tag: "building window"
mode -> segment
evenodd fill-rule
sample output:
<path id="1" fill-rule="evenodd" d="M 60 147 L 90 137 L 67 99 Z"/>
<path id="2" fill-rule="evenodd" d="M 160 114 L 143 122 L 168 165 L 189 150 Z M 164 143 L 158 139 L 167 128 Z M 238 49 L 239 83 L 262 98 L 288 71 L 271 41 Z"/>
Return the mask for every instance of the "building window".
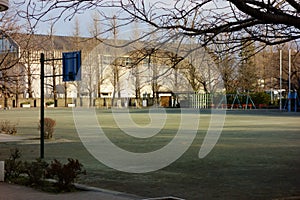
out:
<path id="1" fill-rule="evenodd" d="M 16 43 L 11 40 L 5 35 L 2 34 L 0 38 L 0 53 L 17 53 L 18 51 L 18 47 Z"/>

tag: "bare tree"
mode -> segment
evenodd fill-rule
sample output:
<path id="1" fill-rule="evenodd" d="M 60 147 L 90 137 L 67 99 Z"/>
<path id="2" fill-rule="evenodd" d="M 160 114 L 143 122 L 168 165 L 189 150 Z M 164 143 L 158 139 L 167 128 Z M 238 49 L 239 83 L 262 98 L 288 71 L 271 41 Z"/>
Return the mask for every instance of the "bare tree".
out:
<path id="1" fill-rule="evenodd" d="M 75 21 L 73 35 L 73 41 L 74 45 L 73 47 L 74 49 L 72 50 L 76 51 L 79 51 L 81 49 L 81 45 L 80 36 L 81 35 L 80 30 L 80 26 L 78 18 L 76 18 Z M 76 87 L 77 91 L 77 99 L 76 104 L 81 106 L 81 81 L 78 81 L 71 83 Z"/>
<path id="2" fill-rule="evenodd" d="M 142 64 L 136 61 L 139 59 L 140 53 L 138 53 L 142 48 L 142 44 L 139 42 L 138 41 L 135 45 L 136 48 L 136 52 L 134 52 L 130 59 L 134 61 L 130 63 L 131 65 L 131 72 L 133 76 L 134 80 L 135 96 L 137 102 L 139 105 L 139 100 L 141 96 L 141 91 L 142 87 L 141 82 L 141 68 Z M 133 26 L 133 40 L 137 40 L 140 36 L 140 33 L 139 28 L 137 23 L 135 22 Z"/>
<path id="3" fill-rule="evenodd" d="M 20 48 L 16 41 L 18 37 L 17 33 L 20 29 L 20 26 L 18 24 L 18 19 L 15 14 L 15 10 L 14 9 L 0 14 L 0 20 L 1 24 L 0 31 L 0 97 L 4 97 L 4 107 L 9 107 L 8 99 L 11 97 L 15 97 L 16 101 L 14 106 L 18 106 L 18 100 L 19 94 L 23 93 L 25 89 L 24 88 L 25 85 L 24 78 L 25 77 L 23 65 L 18 64 L 21 56 Z"/>
<path id="4" fill-rule="evenodd" d="M 96 70 L 97 88 L 97 97 L 101 98 L 101 86 L 103 83 L 105 79 L 103 76 L 104 67 L 103 64 L 103 58 L 101 55 L 101 49 L 97 48 L 96 47 L 96 52 L 92 52 L 96 54 L 96 56 L 94 59 L 95 62 L 96 60 Z M 92 38 L 99 38 L 101 33 L 100 22 L 100 17 L 99 13 L 95 12 L 92 16 L 92 20 L 93 20 L 90 26 L 89 31 Z M 103 52 L 103 49 L 102 50 Z"/>
<path id="5" fill-rule="evenodd" d="M 155 1 L 150 3 L 143 1 L 130 0 L 128 1 L 120 2 L 120 8 L 129 15 L 133 16 L 141 21 L 159 29 L 170 30 L 177 29 L 181 34 L 189 36 L 197 36 L 198 42 L 204 46 L 211 44 L 225 43 L 232 42 L 230 49 L 240 47 L 240 40 L 250 40 L 259 41 L 269 45 L 284 43 L 288 41 L 299 39 L 300 20 L 299 13 L 300 3 L 294 0 L 284 1 L 245 0 L 231 0 L 219 2 L 214 0 L 198 1 L 185 1 L 177 0 L 173 5 L 162 2 Z M 226 35 L 223 40 L 217 36 L 225 33 Z"/>
<path id="6" fill-rule="evenodd" d="M 280 56 L 279 51 L 282 50 L 283 68 L 282 84 L 284 90 L 288 91 L 289 85 L 289 62 L 291 62 L 291 71 L 290 75 L 291 85 L 291 90 L 300 92 L 299 90 L 300 76 L 300 70 L 299 66 L 300 62 L 299 47 L 296 43 L 296 48 L 292 48 L 291 44 L 290 44 L 275 49 L 272 53 L 272 60 L 269 64 L 272 71 L 274 71 L 273 76 L 273 86 L 279 89 L 279 83 L 280 79 L 279 72 L 280 68 L 279 67 L 279 62 Z M 291 60 L 289 60 L 289 49 L 291 49 Z"/>
<path id="7" fill-rule="evenodd" d="M 23 95 L 26 90 L 26 87 L 25 82 L 26 84 L 25 75 L 25 66 L 20 63 L 20 64 L 15 65 L 9 73 L 11 73 L 9 76 L 10 89 L 12 90 L 12 93 L 15 97 L 15 106 L 18 107 L 19 103 L 19 95 Z"/>
<path id="8" fill-rule="evenodd" d="M 33 54 L 35 53 L 31 51 L 33 50 L 31 49 L 27 48 L 29 49 L 24 49 L 24 51 L 23 55 L 22 60 L 26 66 L 27 82 L 27 93 L 29 98 L 33 98 L 34 97 L 33 90 L 33 82 L 35 78 L 32 74 L 38 70 L 34 67 L 34 64 L 38 63 L 37 59 L 34 63 Z"/>
<path id="9" fill-rule="evenodd" d="M 51 77 L 52 80 L 52 84 L 47 85 L 50 86 L 52 89 L 54 102 L 54 106 L 57 107 L 58 96 L 57 87 L 57 79 L 56 74 L 57 76 L 59 72 L 58 69 L 60 63 L 57 62 L 60 62 L 55 59 L 60 58 L 57 56 L 61 56 L 55 51 L 54 36 L 55 32 L 54 28 L 54 24 L 52 23 L 51 22 L 48 35 L 50 42 L 50 58 L 52 59 L 51 63 L 52 73 L 51 73 L 53 77 Z"/>
<path id="10" fill-rule="evenodd" d="M 12 11 L 9 11 L 11 12 L 5 12 L 0 14 L 0 23 L 1 21 L 0 30 L 1 41 L 0 46 L 0 55 L 1 53 L 0 62 L 0 71 L 3 71 L 8 70 L 18 63 L 19 59 L 19 47 L 15 40 L 14 40 L 12 36 L 14 36 L 20 29 L 20 27 L 16 24 L 18 23 L 18 19 L 14 16 L 16 12 Z"/>
<path id="11" fill-rule="evenodd" d="M 197 45 L 194 40 L 190 39 L 190 44 L 188 44 L 188 48 L 193 52 L 189 54 L 186 59 L 188 63 L 186 65 L 184 68 L 183 72 L 189 83 L 195 92 L 199 92 L 200 90 L 204 90 L 204 92 L 208 93 L 213 92 L 212 84 L 217 81 L 217 77 L 215 71 L 216 70 L 218 70 L 212 65 L 215 65 L 214 61 L 211 56 L 210 53 L 203 48 L 201 49 L 197 49 L 193 51 Z"/>
<path id="12" fill-rule="evenodd" d="M 274 50 L 272 46 L 268 47 L 263 50 L 255 55 L 255 62 L 256 70 L 258 78 L 258 90 L 262 91 L 267 90 L 274 89 L 273 79 L 274 80 L 275 79 L 277 71 L 273 65 L 273 64 L 278 67 L 279 64 L 277 63 L 273 63 L 273 52 Z"/>
<path id="13" fill-rule="evenodd" d="M 119 98 L 121 97 L 120 84 L 120 69 L 118 56 L 117 49 L 114 49 L 114 60 L 112 64 L 112 77 L 113 89 L 112 100 L 111 105 L 114 106 L 114 101 L 117 93 L 117 98 Z M 114 15 L 112 19 L 111 26 L 113 28 L 111 28 L 113 36 L 113 42 L 114 46 L 117 46 L 117 39 L 118 35 L 117 24 L 117 19 L 115 15 Z"/>
<path id="14" fill-rule="evenodd" d="M 95 72 L 98 67 L 96 60 L 98 55 L 95 53 L 89 53 L 86 55 L 84 55 L 85 59 L 84 66 L 81 66 L 85 69 L 84 70 L 82 74 L 83 80 L 81 84 L 81 92 L 87 92 L 89 99 L 89 105 L 90 107 L 93 106 L 93 94 L 96 93 L 97 87 L 96 85 L 97 81 L 97 75 Z"/>
<path id="15" fill-rule="evenodd" d="M 122 25 L 127 25 L 131 22 L 138 20 L 140 22 L 151 26 L 159 30 L 171 31 L 177 29 L 178 33 L 187 36 L 196 36 L 199 43 L 203 46 L 231 42 L 230 50 L 241 47 L 240 40 L 248 40 L 259 41 L 267 45 L 272 45 L 284 43 L 288 41 L 297 40 L 300 38 L 300 1 L 290 0 L 283 1 L 279 0 L 270 1 L 260 0 L 231 0 L 219 1 L 215 0 L 195 1 L 191 1 L 177 0 L 170 3 L 162 1 L 132 0 L 123 0 L 111 1 L 107 0 L 87 1 L 68 1 L 63 0 L 51 1 L 43 1 L 39 4 L 32 0 L 27 1 L 27 12 L 23 11 L 19 13 L 22 16 L 29 18 L 34 26 L 40 21 L 46 21 L 50 11 L 59 10 L 58 14 L 52 18 L 56 20 L 60 18 L 70 19 L 76 14 L 92 8 L 105 9 L 111 8 L 115 9 L 119 9 L 120 20 L 124 20 Z M 221 34 L 226 34 L 226 37 L 221 37 L 217 37 Z M 165 37 L 165 41 L 169 39 Z"/>
<path id="16" fill-rule="evenodd" d="M 206 50 L 209 52 L 212 57 L 220 75 L 220 79 L 222 80 L 223 86 L 226 92 L 227 93 L 236 92 L 237 88 L 237 69 L 236 65 L 237 65 L 233 58 L 235 56 L 231 54 L 219 54 L 215 53 L 209 49 Z M 222 46 L 215 46 L 216 49 L 222 48 Z"/>
<path id="17" fill-rule="evenodd" d="M 255 57 L 253 56 L 255 53 L 255 44 L 249 41 L 247 41 L 242 43 L 243 48 L 241 50 L 239 54 L 239 58 L 240 60 L 238 66 L 238 81 L 237 79 L 239 89 L 243 92 L 247 92 L 252 91 L 256 89 L 258 84 L 258 78 L 257 74 L 258 70 L 256 70 L 255 61 Z"/>
<path id="18" fill-rule="evenodd" d="M 298 92 L 298 95 L 300 95 L 300 54 L 299 52 L 300 48 L 298 44 L 296 50 L 291 52 L 291 89 Z"/>

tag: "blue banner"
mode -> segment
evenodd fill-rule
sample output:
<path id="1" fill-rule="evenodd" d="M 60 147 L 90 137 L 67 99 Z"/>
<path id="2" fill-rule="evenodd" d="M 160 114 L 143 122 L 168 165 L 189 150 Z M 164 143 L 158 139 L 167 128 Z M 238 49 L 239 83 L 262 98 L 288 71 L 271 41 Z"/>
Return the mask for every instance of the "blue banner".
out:
<path id="1" fill-rule="evenodd" d="M 74 52 L 67 52 L 62 54 L 63 62 L 63 81 L 67 82 L 68 81 L 80 81 L 81 79 L 81 51 L 78 51 Z"/>

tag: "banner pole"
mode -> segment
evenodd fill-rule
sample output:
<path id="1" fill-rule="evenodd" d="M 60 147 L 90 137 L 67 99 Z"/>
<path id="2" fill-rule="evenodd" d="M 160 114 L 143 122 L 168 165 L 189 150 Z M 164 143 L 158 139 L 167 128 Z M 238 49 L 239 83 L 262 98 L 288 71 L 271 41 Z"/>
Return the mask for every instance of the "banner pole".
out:
<path id="1" fill-rule="evenodd" d="M 41 87 L 40 104 L 41 104 L 40 111 L 40 158 L 43 159 L 44 157 L 44 77 L 45 79 L 44 68 L 45 58 L 44 53 L 41 53 L 40 59 L 41 69 L 41 76 L 40 74 L 41 82 Z"/>

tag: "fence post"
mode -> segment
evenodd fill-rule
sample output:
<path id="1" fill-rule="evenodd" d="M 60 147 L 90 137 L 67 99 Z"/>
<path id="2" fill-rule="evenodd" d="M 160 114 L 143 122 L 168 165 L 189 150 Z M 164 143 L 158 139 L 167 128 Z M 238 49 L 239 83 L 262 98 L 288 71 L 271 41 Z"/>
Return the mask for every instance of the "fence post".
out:
<path id="1" fill-rule="evenodd" d="M 5 173 L 5 162 L 4 161 L 0 161 L 0 182 L 4 182 L 4 181 L 5 175 L 4 177 Z"/>

